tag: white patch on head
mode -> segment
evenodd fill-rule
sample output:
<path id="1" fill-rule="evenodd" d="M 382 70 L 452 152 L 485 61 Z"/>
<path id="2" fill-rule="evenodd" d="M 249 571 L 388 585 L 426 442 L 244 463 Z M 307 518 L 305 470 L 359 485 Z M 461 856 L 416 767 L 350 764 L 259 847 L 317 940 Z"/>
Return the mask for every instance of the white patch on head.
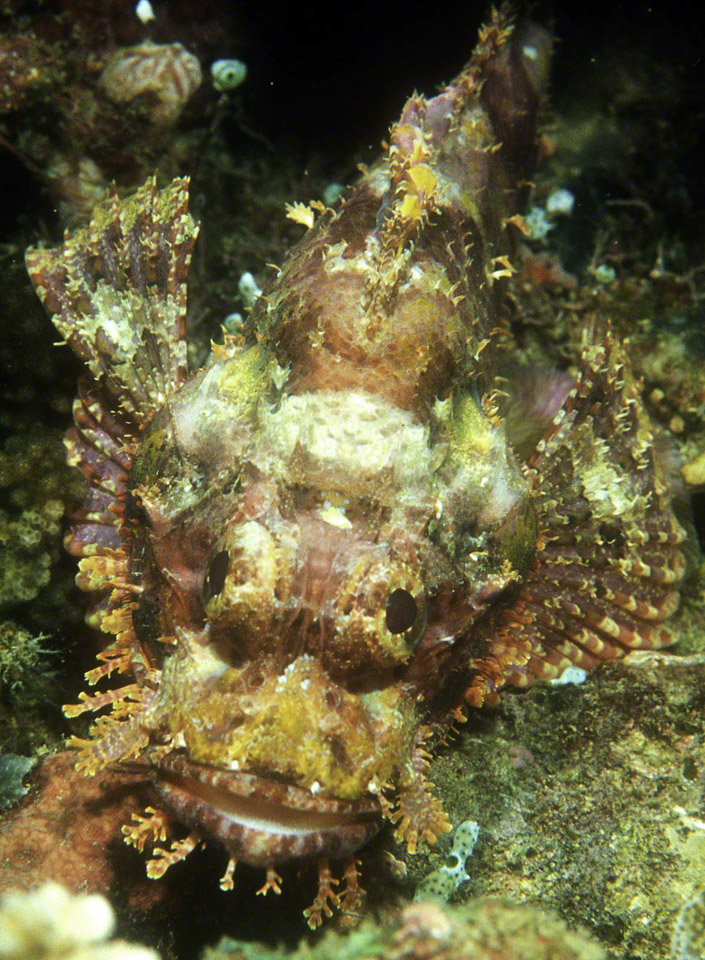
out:
<path id="1" fill-rule="evenodd" d="M 430 475 L 428 433 L 426 426 L 416 423 L 411 415 L 381 398 L 359 391 L 321 391 L 285 397 L 278 408 L 265 414 L 263 425 L 269 454 L 288 474 L 292 459 L 304 463 L 308 480 L 324 489 L 359 491 L 361 486 L 377 484 L 386 471 L 392 471 L 396 488 L 427 484 Z M 330 510 L 322 520 L 345 527 L 347 518 L 339 508 L 335 514 Z"/>

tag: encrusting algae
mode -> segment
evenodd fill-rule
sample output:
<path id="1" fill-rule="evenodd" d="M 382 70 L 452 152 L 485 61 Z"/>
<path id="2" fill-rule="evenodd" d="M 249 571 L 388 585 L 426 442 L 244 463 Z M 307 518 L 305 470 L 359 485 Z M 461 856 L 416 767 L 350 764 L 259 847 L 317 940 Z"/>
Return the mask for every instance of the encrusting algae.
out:
<path id="1" fill-rule="evenodd" d="M 186 278 L 197 227 L 187 212 L 188 183 L 178 179 L 160 192 L 153 180 L 122 204 L 114 194 L 59 249 L 27 251 L 29 275 L 61 334 L 86 365 L 67 442 L 70 460 L 89 478 L 90 496 L 74 515 L 66 546 L 79 560 L 78 585 L 95 596 L 90 621 L 115 638 L 86 677 L 91 684 L 121 673 L 129 682 L 82 698 L 67 715 L 111 708 L 96 720 L 89 740 L 73 740 L 86 775 L 128 758 L 148 768 L 158 802 L 124 831 L 134 847 L 155 843 L 147 872 L 157 878 L 203 841 L 220 843 L 228 856 L 221 887 L 230 889 L 237 860 L 267 869 L 263 892 L 279 889 L 278 866 L 289 861 L 316 861 L 320 888 L 306 916 L 313 927 L 336 906 L 354 913 L 361 899 L 355 853 L 389 819 L 411 852 L 450 828 L 427 774 L 430 748 L 472 709 L 497 702 L 499 691 L 645 649 L 664 647 L 674 639 L 664 622 L 677 609 L 686 535 L 674 512 L 674 465 L 646 414 L 622 344 L 610 333 L 584 345 L 578 376 L 536 376 L 530 400 L 517 414 L 523 370 L 512 369 L 511 340 L 500 305 L 537 151 L 536 129 L 550 57 L 550 37 L 532 24 L 513 30 L 506 9 L 493 13 L 465 70 L 434 99 L 413 96 L 391 129 L 387 153 L 331 208 L 294 206 L 289 215 L 309 228 L 248 316 L 243 334 L 215 348 L 211 364 L 189 377 L 185 343 Z M 172 819 L 189 827 L 189 836 L 164 847 Z M 338 892 L 329 860 L 342 860 L 343 890 Z"/>

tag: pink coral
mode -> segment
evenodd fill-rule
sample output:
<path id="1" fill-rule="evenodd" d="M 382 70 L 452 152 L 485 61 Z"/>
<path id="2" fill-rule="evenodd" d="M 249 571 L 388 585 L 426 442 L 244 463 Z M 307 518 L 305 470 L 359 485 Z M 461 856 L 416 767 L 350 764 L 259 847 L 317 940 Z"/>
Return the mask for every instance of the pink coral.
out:
<path id="1" fill-rule="evenodd" d="M 156 124 L 171 125 L 177 121 L 186 103 L 201 84 L 202 76 L 199 60 L 179 43 L 157 45 L 148 40 L 141 44 L 118 50 L 102 71 L 100 82 L 108 97 L 115 103 L 128 103 L 145 96 L 155 100 L 151 118 Z"/>

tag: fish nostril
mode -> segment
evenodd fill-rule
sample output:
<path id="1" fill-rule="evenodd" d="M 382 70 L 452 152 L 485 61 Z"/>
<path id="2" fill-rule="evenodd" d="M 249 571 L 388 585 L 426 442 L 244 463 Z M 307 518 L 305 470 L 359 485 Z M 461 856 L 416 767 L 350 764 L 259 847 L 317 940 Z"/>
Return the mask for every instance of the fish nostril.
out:
<path id="1" fill-rule="evenodd" d="M 340 696 L 331 690 L 327 690 L 324 695 L 324 701 L 327 707 L 331 710 L 335 710 L 339 709 L 341 700 Z"/>
<path id="2" fill-rule="evenodd" d="M 207 599 L 217 596 L 222 592 L 230 565 L 230 557 L 228 551 L 222 550 L 215 555 L 211 561 L 206 576 L 204 584 L 204 591 Z"/>

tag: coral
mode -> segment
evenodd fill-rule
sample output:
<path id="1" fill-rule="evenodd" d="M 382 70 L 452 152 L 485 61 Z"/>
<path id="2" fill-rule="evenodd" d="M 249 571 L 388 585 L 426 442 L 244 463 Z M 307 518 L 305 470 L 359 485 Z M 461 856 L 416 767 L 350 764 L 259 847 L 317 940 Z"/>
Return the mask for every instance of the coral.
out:
<path id="1" fill-rule="evenodd" d="M 99 83 L 109 98 L 116 104 L 130 103 L 141 97 L 153 102 L 150 113 L 152 122 L 158 126 L 175 124 L 188 101 L 201 84 L 202 78 L 200 62 L 179 43 L 158 45 L 146 40 L 141 45 L 117 50 L 106 65 L 99 78 Z"/>
<path id="2" fill-rule="evenodd" d="M 81 481 L 66 464 L 63 445 L 57 432 L 35 423 L 22 431 L 16 421 L 12 434 L 0 450 L 0 490 L 3 496 L 0 511 L 0 748 L 17 753 L 32 754 L 58 742 L 64 731 L 56 721 L 58 705 L 65 696 L 66 669 L 61 660 L 67 636 L 81 627 L 82 611 L 70 597 L 71 571 L 64 565 L 61 547 L 61 524 L 66 503 L 82 489 Z"/>
<path id="3" fill-rule="evenodd" d="M 0 488 L 3 492 L 3 507 L 0 511 L 0 609 L 32 600 L 49 581 L 52 565 L 59 554 L 59 538 L 65 502 L 71 491 L 77 492 L 79 488 L 72 480 L 72 472 L 66 467 L 60 438 L 56 434 L 47 436 L 36 430 L 9 437 L 0 453 Z"/>
<path id="4" fill-rule="evenodd" d="M 202 11 L 195 18 L 186 7 L 165 11 L 150 31 L 156 41 L 143 39 L 145 31 L 132 8 L 109 3 L 100 13 L 91 5 L 65 0 L 58 16 L 41 8 L 16 19 L 5 18 L 0 26 L 0 142 L 49 190 L 64 221 L 74 222 L 87 216 L 92 205 L 114 179 L 125 189 L 133 187 L 156 168 L 176 174 L 182 166 L 197 163 L 198 150 L 207 136 L 218 91 L 201 84 L 201 58 L 188 51 L 195 44 L 201 56 L 209 58 L 228 49 L 229 11 Z"/>
<path id="5" fill-rule="evenodd" d="M 0 960 L 159 960 L 157 953 L 141 946 L 111 939 L 115 924 L 114 913 L 108 901 L 100 895 L 79 896 L 73 895 L 56 883 L 49 883 L 30 892 L 18 891 L 7 891 L 0 898 Z"/>
<path id="6" fill-rule="evenodd" d="M 605 951 L 582 931 L 571 930 L 554 914 L 529 906 L 517 907 L 490 900 L 476 900 L 452 909 L 425 900 L 405 908 L 391 923 L 375 926 L 368 921 L 345 937 L 330 931 L 313 947 L 305 944 L 292 951 L 276 949 L 225 939 L 219 945 L 204 952 L 202 960 L 497 960 L 500 956 L 504 960 L 606 960 Z"/>
<path id="7" fill-rule="evenodd" d="M 61 566 L 61 523 L 66 502 L 83 488 L 74 473 L 66 464 L 63 446 L 57 433 L 35 425 L 27 430 L 13 433 L 0 451 L 0 488 L 3 494 L 3 505 L 0 509 L 0 713 L 2 717 L 0 740 L 4 748 L 21 753 L 36 750 L 43 744 L 56 742 L 57 731 L 52 729 L 49 705 L 61 696 L 58 624 L 65 630 L 80 623 L 80 613 L 65 595 L 69 572 Z"/>
<path id="8" fill-rule="evenodd" d="M 428 899 L 446 901 L 457 891 L 460 885 L 471 879 L 465 870 L 466 860 L 471 856 L 479 834 L 479 826 L 475 821 L 467 820 L 458 825 L 453 834 L 453 842 L 449 853 L 443 865 L 422 879 L 417 886 L 414 896 L 415 901 Z"/>

